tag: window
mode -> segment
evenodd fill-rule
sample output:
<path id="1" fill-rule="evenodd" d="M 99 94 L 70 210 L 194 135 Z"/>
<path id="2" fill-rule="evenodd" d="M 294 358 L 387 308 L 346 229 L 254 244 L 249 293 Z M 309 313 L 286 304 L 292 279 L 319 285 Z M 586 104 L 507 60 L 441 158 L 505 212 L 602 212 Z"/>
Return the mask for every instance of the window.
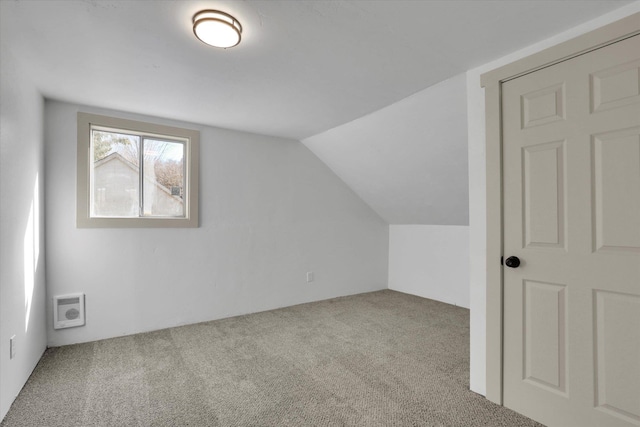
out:
<path id="1" fill-rule="evenodd" d="M 78 112 L 78 146 L 77 227 L 198 227 L 198 222 L 198 152 L 199 132 L 191 130 Z"/>

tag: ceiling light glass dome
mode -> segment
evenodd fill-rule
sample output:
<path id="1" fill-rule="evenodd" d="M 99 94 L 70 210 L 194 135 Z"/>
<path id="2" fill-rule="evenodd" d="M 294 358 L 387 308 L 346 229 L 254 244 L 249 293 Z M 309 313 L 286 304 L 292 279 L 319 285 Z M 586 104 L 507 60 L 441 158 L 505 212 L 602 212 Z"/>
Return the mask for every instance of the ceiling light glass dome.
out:
<path id="1" fill-rule="evenodd" d="M 213 10 L 204 10 L 197 13 L 193 18 L 193 30 L 196 37 L 206 44 L 216 47 L 223 48 L 229 48 L 237 45 L 241 41 L 242 28 L 241 24 L 232 16 L 224 12 Z"/>

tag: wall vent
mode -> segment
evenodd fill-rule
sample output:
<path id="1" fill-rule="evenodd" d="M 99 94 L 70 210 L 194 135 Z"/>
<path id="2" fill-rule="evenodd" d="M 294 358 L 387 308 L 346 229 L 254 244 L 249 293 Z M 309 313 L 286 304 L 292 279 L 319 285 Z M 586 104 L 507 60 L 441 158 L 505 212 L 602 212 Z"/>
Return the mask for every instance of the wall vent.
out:
<path id="1" fill-rule="evenodd" d="M 56 296 L 53 299 L 54 325 L 54 329 L 59 329 L 79 326 L 83 326 L 85 323 L 85 295 L 81 293 L 77 294 L 72 294 Z"/>

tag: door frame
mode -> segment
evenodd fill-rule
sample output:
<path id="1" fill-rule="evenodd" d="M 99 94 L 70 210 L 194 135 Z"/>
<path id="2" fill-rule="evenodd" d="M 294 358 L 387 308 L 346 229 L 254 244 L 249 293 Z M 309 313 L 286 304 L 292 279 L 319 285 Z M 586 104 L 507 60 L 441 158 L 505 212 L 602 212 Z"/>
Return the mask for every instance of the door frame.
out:
<path id="1" fill-rule="evenodd" d="M 501 260 L 503 253 L 503 206 L 502 183 L 502 116 L 501 103 L 502 83 L 603 47 L 633 36 L 640 34 L 640 11 L 622 19 L 486 73 L 481 76 L 481 86 L 485 88 L 486 138 L 486 308 L 486 398 L 497 404 L 503 405 L 503 278 Z"/>

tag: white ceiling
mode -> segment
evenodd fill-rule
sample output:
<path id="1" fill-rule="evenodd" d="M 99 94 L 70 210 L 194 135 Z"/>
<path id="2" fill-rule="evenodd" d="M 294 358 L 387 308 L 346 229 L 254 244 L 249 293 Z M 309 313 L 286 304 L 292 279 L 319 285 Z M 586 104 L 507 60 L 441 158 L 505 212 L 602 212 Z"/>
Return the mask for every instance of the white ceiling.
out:
<path id="1" fill-rule="evenodd" d="M 572 0 L 372 1 L 320 0 L 310 1 L 254 0 L 236 1 L 136 0 L 0 0 L 0 48 L 18 59 L 46 98 L 232 129 L 301 140 L 390 224 L 468 224 L 468 197 L 465 81 L 461 73 L 561 32 L 633 1 L 629 0 Z M 201 9 L 221 9 L 235 16 L 244 27 L 241 45 L 224 51 L 206 46 L 192 35 L 191 17 Z"/>
<path id="2" fill-rule="evenodd" d="M 25 63 L 42 93 L 49 98 L 265 134 L 301 139 L 312 136 L 370 113 L 464 71 L 626 4 L 629 0 L 545 1 L 344 1 L 199 1 L 89 0 L 71 1 L 1 0 L 1 49 L 10 49 Z M 222 9 L 238 17 L 244 28 L 242 44 L 229 50 L 212 49 L 194 38 L 190 20 L 197 11 L 208 8 Z"/>

